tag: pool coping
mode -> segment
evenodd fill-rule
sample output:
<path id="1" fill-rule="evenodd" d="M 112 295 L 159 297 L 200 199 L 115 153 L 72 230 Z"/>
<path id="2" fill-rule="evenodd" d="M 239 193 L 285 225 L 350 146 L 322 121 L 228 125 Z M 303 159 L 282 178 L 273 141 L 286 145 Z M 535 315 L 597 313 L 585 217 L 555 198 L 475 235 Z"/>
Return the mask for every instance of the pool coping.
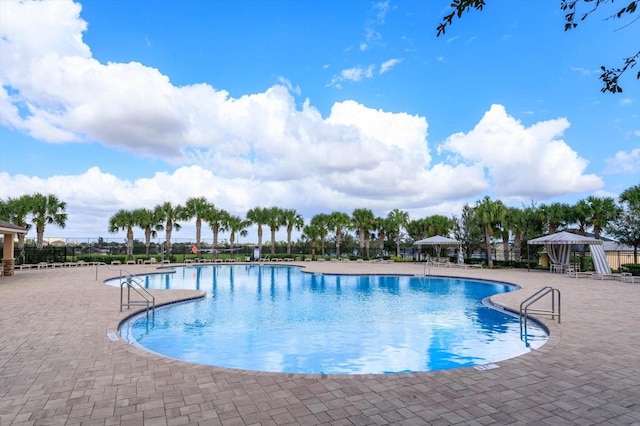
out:
<path id="1" fill-rule="evenodd" d="M 509 358 L 504 358 L 497 361 L 491 361 L 481 364 L 476 364 L 469 366 L 462 366 L 439 369 L 395 372 L 387 373 L 313 373 L 299 372 L 278 372 L 246 369 L 234 367 L 226 367 L 209 364 L 202 364 L 213 367 L 236 372 L 276 374 L 291 374 L 302 377 L 355 376 L 369 376 L 395 374 L 423 373 L 429 371 L 437 371 L 455 368 L 463 368 L 472 367 L 478 369 L 488 364 L 492 365 Z M 118 325 L 118 334 L 121 339 L 140 350 L 159 356 L 174 360 L 195 364 L 201 364 L 166 355 L 149 348 L 138 342 L 135 338 L 123 336 L 122 329 L 130 322 L 145 315 L 145 309 L 140 308 L 122 320 Z M 345 273 L 317 273 L 305 270 L 305 266 L 273 263 L 275 264 L 259 264 L 255 266 L 272 266 L 280 268 L 298 268 L 302 273 L 311 275 L 342 276 L 397 277 L 418 278 L 425 277 L 424 275 L 400 274 L 383 273 L 373 274 L 349 272 Z M 233 267 L 242 266 L 242 263 L 222 264 L 207 264 L 178 264 L 159 268 L 155 271 L 140 276 L 170 273 L 176 273 L 176 268 L 183 268 L 203 267 L 207 268 L 222 267 Z M 435 275 L 431 274 L 429 278 L 460 279 L 482 283 L 506 285 L 513 288 L 509 292 L 516 291 L 521 288 L 518 284 L 492 279 L 468 278 L 457 276 Z M 495 295 L 482 297 L 479 303 L 486 307 L 518 319 L 520 312 L 490 301 Z M 156 308 L 164 308 L 205 299 L 208 295 L 208 291 L 192 289 L 202 294 L 187 298 L 156 305 Z M 530 351 L 537 350 L 549 341 L 549 330 L 547 326 L 530 315 L 528 319 L 547 334 L 547 340 L 538 347 L 530 349 Z M 112 279 L 107 279 L 103 281 L 106 285 Z M 172 289 L 155 289 L 165 291 L 172 291 Z M 131 330 L 131 323 L 127 330 Z"/>

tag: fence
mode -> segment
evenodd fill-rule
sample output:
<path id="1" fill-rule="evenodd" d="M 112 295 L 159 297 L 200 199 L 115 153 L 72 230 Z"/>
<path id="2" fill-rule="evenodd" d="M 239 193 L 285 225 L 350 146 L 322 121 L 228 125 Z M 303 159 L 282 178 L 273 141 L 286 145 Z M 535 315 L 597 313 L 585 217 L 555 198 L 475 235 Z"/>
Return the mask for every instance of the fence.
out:
<path id="1" fill-rule="evenodd" d="M 634 256 L 633 252 L 627 251 L 617 251 L 615 252 L 606 252 L 605 254 L 608 262 L 611 268 L 615 270 L 619 270 L 621 265 L 626 264 L 634 264 Z"/>
<path id="2" fill-rule="evenodd" d="M 16 265 L 27 264 L 37 264 L 41 262 L 54 263 L 58 262 L 95 261 L 126 260 L 127 244 L 120 239 L 113 241 L 106 240 L 48 239 L 42 249 L 37 249 L 32 239 L 26 242 L 24 249 L 18 248 L 16 243 L 14 255 Z M 183 261 L 188 258 L 200 257 L 211 258 L 223 258 L 233 257 L 243 259 L 247 257 L 253 259 L 257 244 L 235 244 L 233 250 L 228 242 L 219 243 L 215 250 L 210 243 L 201 243 L 199 253 L 195 254 L 191 251 L 196 241 L 189 239 L 177 239 L 172 242 L 171 247 L 167 250 L 164 240 L 155 239 L 151 241 L 149 247 L 139 240 L 134 240 L 133 251 L 133 257 L 147 259 L 154 256 L 157 260 L 164 258 L 173 261 Z M 311 244 L 298 241 L 291 245 L 291 254 L 287 253 L 286 243 L 278 242 L 275 247 L 275 257 L 298 257 L 311 255 Z M 342 244 L 341 249 L 341 257 L 367 257 L 366 252 L 360 253 L 359 244 Z M 390 251 L 377 248 L 369 249 L 369 257 L 388 257 Z M 336 257 L 335 244 L 326 242 L 324 256 Z M 262 256 L 271 256 L 272 252 L 270 242 L 262 245 Z M 315 256 L 322 256 L 322 249 L 318 243 L 315 252 Z M 402 252 L 405 257 L 411 258 L 412 253 L 411 249 L 407 249 Z M 0 245 L 0 256 L 3 249 Z"/>

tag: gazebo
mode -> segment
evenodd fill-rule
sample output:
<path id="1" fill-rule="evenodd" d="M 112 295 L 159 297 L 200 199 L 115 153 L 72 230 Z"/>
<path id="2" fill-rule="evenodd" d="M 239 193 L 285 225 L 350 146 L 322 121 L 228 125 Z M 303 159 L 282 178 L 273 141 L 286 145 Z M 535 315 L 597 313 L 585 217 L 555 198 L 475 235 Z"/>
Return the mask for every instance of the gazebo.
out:
<path id="1" fill-rule="evenodd" d="M 565 231 L 555 233 L 529 240 L 527 245 L 544 245 L 548 255 L 552 263 L 562 265 L 568 265 L 570 260 L 572 245 L 589 245 L 596 273 L 603 274 L 611 274 L 611 270 L 605 255 L 603 245 L 603 241 L 595 238 L 586 237 Z"/>
<path id="2" fill-rule="evenodd" d="M 458 259 L 458 262 L 461 263 L 461 257 L 462 251 L 460 246 L 460 242 L 454 239 L 438 235 L 419 240 L 413 243 L 417 246 L 426 245 L 431 245 L 435 246 L 436 251 L 439 255 L 440 246 L 459 246 L 460 248 Z"/>
<path id="3" fill-rule="evenodd" d="M 28 232 L 25 228 L 0 220 L 0 233 L 4 236 L 2 267 L 2 276 L 14 276 L 14 242 L 16 234 L 25 234 Z"/>

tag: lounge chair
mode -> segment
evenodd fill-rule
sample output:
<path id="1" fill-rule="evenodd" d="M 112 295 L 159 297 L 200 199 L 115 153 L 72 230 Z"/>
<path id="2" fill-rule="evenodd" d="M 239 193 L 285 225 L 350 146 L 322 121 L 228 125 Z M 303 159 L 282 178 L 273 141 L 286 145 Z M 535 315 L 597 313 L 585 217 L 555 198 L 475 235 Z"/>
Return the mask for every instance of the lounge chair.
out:
<path id="1" fill-rule="evenodd" d="M 592 273 L 592 278 L 602 280 L 617 280 L 620 276 L 621 278 L 621 274 L 617 273 L 608 273 L 610 274 L 602 273 L 594 273 L 593 275 Z"/>
<path id="2" fill-rule="evenodd" d="M 582 271 L 569 269 L 565 274 L 573 278 L 591 278 L 595 273 L 591 271 Z"/>
<path id="3" fill-rule="evenodd" d="M 625 272 L 626 273 L 622 273 L 616 278 L 623 282 L 628 283 L 635 283 L 636 281 L 640 282 L 640 277 L 633 276 L 631 273 Z"/>

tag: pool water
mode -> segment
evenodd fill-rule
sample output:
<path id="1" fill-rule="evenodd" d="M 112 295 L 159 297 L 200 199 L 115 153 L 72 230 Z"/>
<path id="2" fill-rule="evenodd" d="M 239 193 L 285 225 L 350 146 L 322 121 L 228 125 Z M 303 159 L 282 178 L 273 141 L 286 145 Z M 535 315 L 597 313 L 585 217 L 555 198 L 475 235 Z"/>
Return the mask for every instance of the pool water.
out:
<path id="1" fill-rule="evenodd" d="M 150 351 L 184 361 L 230 368 L 271 372 L 333 374 L 393 373 L 438 370 L 491 363 L 524 354 L 546 342 L 546 332 L 535 325 L 528 327 L 528 346 L 521 338 L 518 318 L 487 306 L 481 301 L 490 295 L 515 290 L 514 286 L 503 283 L 443 277 L 323 275 L 304 273 L 297 267 L 253 265 L 178 266 L 175 273 L 144 275 L 145 286 L 154 289 L 199 289 L 207 292 L 207 298 L 157 309 L 154 317 L 148 320 L 144 315 L 135 317 L 123 324 L 120 333 L 123 338 Z"/>

